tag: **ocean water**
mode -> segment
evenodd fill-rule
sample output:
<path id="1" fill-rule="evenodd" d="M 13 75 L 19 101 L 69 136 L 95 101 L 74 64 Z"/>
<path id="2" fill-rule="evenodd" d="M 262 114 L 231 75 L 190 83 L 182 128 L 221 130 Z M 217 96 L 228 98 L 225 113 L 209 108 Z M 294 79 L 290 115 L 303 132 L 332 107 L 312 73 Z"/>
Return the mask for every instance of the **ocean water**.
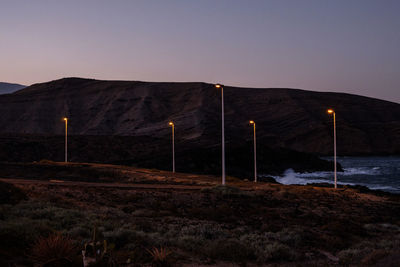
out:
<path id="1" fill-rule="evenodd" d="M 362 185 L 375 190 L 380 190 L 400 194 L 400 157 L 338 157 L 338 162 L 342 165 L 344 172 L 338 172 L 337 178 L 338 180 L 338 184 L 347 185 Z M 301 173 L 294 172 L 291 168 L 285 171 L 284 176 L 273 176 L 277 181 L 283 184 L 297 184 L 320 183 L 334 183 L 334 172 L 323 172 Z M 324 158 L 324 159 L 333 161 L 333 158 Z"/>

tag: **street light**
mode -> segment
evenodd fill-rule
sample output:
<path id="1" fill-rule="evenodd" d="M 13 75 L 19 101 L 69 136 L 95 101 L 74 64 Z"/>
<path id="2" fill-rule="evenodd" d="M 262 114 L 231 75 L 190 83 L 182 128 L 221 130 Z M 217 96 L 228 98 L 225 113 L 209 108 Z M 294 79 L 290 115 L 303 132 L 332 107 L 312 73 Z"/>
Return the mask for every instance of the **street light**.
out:
<path id="1" fill-rule="evenodd" d="M 174 124 L 173 122 L 169 122 L 169 124 L 172 128 L 172 155 L 173 159 L 172 163 L 173 169 L 173 173 L 175 173 L 175 149 L 174 145 L 175 147 L 174 142 Z"/>
<path id="2" fill-rule="evenodd" d="M 67 159 L 67 147 L 68 143 L 67 143 L 68 127 L 68 119 L 69 118 L 65 117 L 63 119 L 65 122 L 65 162 L 69 161 Z"/>
<path id="3" fill-rule="evenodd" d="M 221 91 L 221 105 L 222 115 L 221 113 L 222 121 L 222 185 L 225 185 L 225 145 L 224 126 L 224 100 L 223 87 L 225 87 L 221 84 L 215 84 L 215 87 L 219 89 L 220 87 Z"/>
<path id="4" fill-rule="evenodd" d="M 253 125 L 253 129 L 254 143 L 254 182 L 257 182 L 257 168 L 256 161 L 257 163 L 256 158 L 256 125 L 254 121 L 252 120 L 251 119 L 249 123 Z"/>
<path id="5" fill-rule="evenodd" d="M 337 161 L 336 156 L 337 158 L 336 151 L 336 115 L 333 109 L 328 109 L 327 112 L 329 114 L 333 114 L 334 132 L 334 187 L 336 190 L 337 186 Z"/>

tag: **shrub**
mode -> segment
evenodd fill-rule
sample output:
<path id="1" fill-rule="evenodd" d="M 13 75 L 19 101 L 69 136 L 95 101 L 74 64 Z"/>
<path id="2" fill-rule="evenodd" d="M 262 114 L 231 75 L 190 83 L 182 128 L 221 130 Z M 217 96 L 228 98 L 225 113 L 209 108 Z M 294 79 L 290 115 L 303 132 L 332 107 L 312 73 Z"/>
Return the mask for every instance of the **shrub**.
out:
<path id="1" fill-rule="evenodd" d="M 50 266 L 55 266 L 58 262 L 61 266 L 65 266 L 65 264 L 72 266 L 73 262 L 73 259 L 76 254 L 76 248 L 71 239 L 65 237 L 60 234 L 52 234 L 49 236 L 40 238 L 34 245 L 32 249 L 32 259 L 39 263 L 43 265 Z"/>
<path id="2" fill-rule="evenodd" d="M 242 235 L 241 240 L 245 245 L 253 250 L 259 262 L 275 261 L 280 260 L 288 260 L 290 261 L 295 259 L 296 255 L 290 247 L 281 243 L 283 242 L 289 244 L 297 244 L 299 241 L 297 235 L 291 235 L 292 231 L 285 230 L 284 231 L 276 233 L 269 232 L 261 234 L 254 234 Z"/>
<path id="3" fill-rule="evenodd" d="M 394 249 L 398 249 L 400 246 L 400 235 L 393 235 L 389 238 L 391 239 L 383 239 L 379 241 L 379 242 L 375 244 L 376 246 L 374 247 L 387 250 Z"/>
<path id="4" fill-rule="evenodd" d="M 269 244 L 264 248 L 263 253 L 261 256 L 260 254 L 258 260 L 265 261 L 273 261 L 286 260 L 291 261 L 295 259 L 296 257 L 292 249 L 289 247 L 280 243 L 277 242 L 273 242 L 275 243 Z"/>
<path id="5" fill-rule="evenodd" d="M 361 264 L 364 266 L 372 266 L 374 265 L 380 260 L 389 254 L 387 250 L 379 249 L 380 250 L 375 250 L 370 253 L 364 257 L 361 261 Z"/>
<path id="6" fill-rule="evenodd" d="M 152 261 L 155 266 L 169 266 L 171 265 L 169 256 L 170 256 L 172 252 L 166 248 L 161 247 L 160 249 L 153 247 L 151 250 L 147 249 L 148 253 L 152 256 Z"/>
<path id="7" fill-rule="evenodd" d="M 0 248 L 26 248 L 33 242 L 41 235 L 47 235 L 53 230 L 45 224 L 38 222 L 36 222 L 26 218 L 21 218 L 16 221 L 13 220 L 5 222 L 0 222 Z"/>
<path id="8" fill-rule="evenodd" d="M 11 184 L 4 182 L 0 181 L 0 204 L 15 204 L 21 201 L 22 200 L 27 199 L 27 197 L 24 192 L 20 189 Z"/>
<path id="9" fill-rule="evenodd" d="M 203 247 L 205 242 L 203 239 L 199 239 L 198 237 L 190 236 L 180 236 L 176 242 L 177 247 L 179 247 L 187 251 L 189 251 L 196 252 Z"/>
<path id="10" fill-rule="evenodd" d="M 194 225 L 190 225 L 182 227 L 180 234 L 184 236 L 194 236 L 199 237 L 202 239 L 209 240 L 213 240 L 221 238 L 226 236 L 227 234 L 222 230 L 221 226 L 217 224 L 205 223 L 199 223 L 201 224 Z"/>
<path id="11" fill-rule="evenodd" d="M 148 245 L 148 241 L 145 234 L 143 233 L 144 232 L 131 230 L 129 229 L 120 228 L 115 230 L 102 233 L 104 234 L 104 238 L 110 242 L 110 243 L 114 243 L 117 249 L 122 248 L 128 245 L 133 243 L 133 247 L 144 246 Z"/>
<path id="12" fill-rule="evenodd" d="M 348 265 L 354 262 L 360 262 L 360 261 L 366 253 L 366 251 L 362 249 L 347 249 L 339 252 L 338 255 L 340 264 L 344 265 Z"/>
<path id="13" fill-rule="evenodd" d="M 370 233 L 372 232 L 376 232 L 377 233 L 391 231 L 389 230 L 396 231 L 400 231 L 400 227 L 396 225 L 388 224 L 365 224 L 363 227 L 364 229 Z"/>
<path id="14" fill-rule="evenodd" d="M 90 236 L 90 230 L 87 228 L 80 226 L 76 226 L 74 227 L 68 231 L 67 230 L 68 235 L 74 238 L 89 238 Z"/>
<path id="15" fill-rule="evenodd" d="M 277 241 L 281 242 L 289 246 L 294 247 L 298 247 L 302 244 L 303 240 L 303 237 L 300 231 L 288 229 L 287 228 L 275 234 L 275 239 L 276 237 Z"/>
<path id="16" fill-rule="evenodd" d="M 255 259 L 254 251 L 250 248 L 236 239 L 222 239 L 220 240 L 207 242 L 204 247 L 204 254 L 213 259 L 218 259 L 237 262 L 244 262 L 248 260 L 252 260 Z"/>

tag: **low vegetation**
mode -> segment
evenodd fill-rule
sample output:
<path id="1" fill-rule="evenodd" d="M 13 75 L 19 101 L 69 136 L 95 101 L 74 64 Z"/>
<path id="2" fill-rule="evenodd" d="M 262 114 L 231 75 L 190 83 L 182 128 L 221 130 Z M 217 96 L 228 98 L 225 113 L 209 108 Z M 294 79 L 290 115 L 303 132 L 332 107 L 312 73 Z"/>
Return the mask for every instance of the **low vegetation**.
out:
<path id="1" fill-rule="evenodd" d="M 82 253 L 87 259 L 94 258 L 99 266 L 128 266 L 147 265 L 162 266 L 181 265 L 186 263 L 217 265 L 224 263 L 251 264 L 260 265 L 265 264 L 336 265 L 367 265 L 396 266 L 400 249 L 400 206 L 399 197 L 359 193 L 355 190 L 346 188 L 334 192 L 330 189 L 307 186 L 264 185 L 263 189 L 253 190 L 231 186 L 206 187 L 202 189 L 180 189 L 100 187 L 48 184 L 21 184 L 17 187 L 6 183 L 0 183 L 13 201 L 3 202 L 0 206 L 0 267 L 12 264 L 24 264 L 57 262 L 66 266 L 83 262 Z"/>
<path id="2" fill-rule="evenodd" d="M 56 266 L 54 265 L 63 266 L 72 266 L 73 260 L 76 256 L 77 247 L 72 240 L 58 233 L 53 233 L 46 237 L 41 237 L 34 243 L 31 254 L 32 260 L 42 266 Z"/>
<path id="3" fill-rule="evenodd" d="M 0 180 L 0 204 L 14 204 L 24 199 L 26 199 L 26 196 L 24 192 L 18 188 L 8 183 L 2 182 Z"/>

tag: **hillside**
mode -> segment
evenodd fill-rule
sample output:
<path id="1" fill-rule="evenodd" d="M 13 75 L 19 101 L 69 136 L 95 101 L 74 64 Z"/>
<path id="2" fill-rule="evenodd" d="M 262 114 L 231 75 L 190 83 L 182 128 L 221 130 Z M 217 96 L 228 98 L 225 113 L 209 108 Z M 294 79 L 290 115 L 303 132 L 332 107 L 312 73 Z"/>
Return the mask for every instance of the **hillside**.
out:
<path id="1" fill-rule="evenodd" d="M 220 142 L 220 92 L 212 84 L 200 83 L 163 83 L 128 81 L 104 81 L 75 78 L 67 78 L 30 86 L 14 94 L 0 96 L 0 134 L 31 134 L 62 135 L 64 126 L 61 119 L 64 115 L 70 118 L 69 129 L 70 135 L 98 135 L 143 136 L 165 139 L 170 138 L 170 129 L 167 121 L 174 120 L 176 127 L 176 141 L 192 146 L 217 146 Z M 294 89 L 262 89 L 225 87 L 226 137 L 228 144 L 243 145 L 252 138 L 252 129 L 248 124 L 249 119 L 256 120 L 258 143 L 262 145 L 322 154 L 332 154 L 332 118 L 326 114 L 326 108 L 333 107 L 337 114 L 338 154 L 343 155 L 368 154 L 387 154 L 400 153 L 400 104 L 361 96 L 339 93 L 316 92 Z"/>
<path id="2" fill-rule="evenodd" d="M 24 88 L 27 87 L 23 85 L 10 83 L 0 82 L 0 95 L 5 94 L 9 94 Z"/>

